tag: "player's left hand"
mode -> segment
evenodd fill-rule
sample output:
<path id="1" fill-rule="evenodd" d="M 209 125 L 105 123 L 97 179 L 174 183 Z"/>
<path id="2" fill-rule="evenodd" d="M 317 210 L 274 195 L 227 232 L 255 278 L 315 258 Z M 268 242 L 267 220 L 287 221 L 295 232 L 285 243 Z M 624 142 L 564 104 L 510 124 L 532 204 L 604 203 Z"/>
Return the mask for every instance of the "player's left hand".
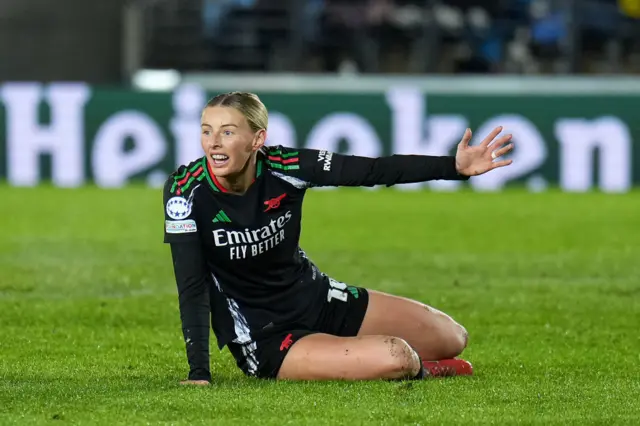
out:
<path id="1" fill-rule="evenodd" d="M 513 147 L 513 142 L 505 146 L 512 138 L 511 134 L 495 139 L 498 134 L 503 130 L 501 125 L 492 131 L 481 143 L 475 146 L 468 146 L 472 136 L 471 129 L 467 129 L 461 141 L 458 145 L 455 161 L 456 165 L 456 169 L 459 174 L 466 176 L 473 176 L 480 175 L 496 168 L 506 166 L 511 164 L 512 160 L 493 161 L 509 152 Z"/>

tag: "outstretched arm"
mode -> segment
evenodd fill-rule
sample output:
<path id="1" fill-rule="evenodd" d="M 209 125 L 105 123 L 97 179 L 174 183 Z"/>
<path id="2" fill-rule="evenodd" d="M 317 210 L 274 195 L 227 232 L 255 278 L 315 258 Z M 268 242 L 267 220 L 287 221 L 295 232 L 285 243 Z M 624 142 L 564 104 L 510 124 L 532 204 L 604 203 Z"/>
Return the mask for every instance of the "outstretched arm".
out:
<path id="1" fill-rule="evenodd" d="M 479 146 L 468 146 L 472 133 L 468 129 L 458 147 L 456 156 L 397 155 L 375 158 L 344 155 L 327 151 L 278 147 L 267 148 L 267 160 L 277 172 L 288 175 L 297 179 L 306 186 L 369 186 L 382 185 L 391 186 L 397 184 L 421 182 L 433 180 L 467 180 L 471 176 L 481 174 L 498 167 L 510 164 L 510 161 L 493 162 L 493 160 L 509 151 L 511 146 L 500 148 L 510 140 L 510 135 L 493 140 L 503 128 L 496 128 Z M 492 157 L 492 151 L 497 155 Z"/>
<path id="2" fill-rule="evenodd" d="M 369 186 L 382 185 L 391 186 L 397 184 L 420 182 L 439 179 L 454 180 L 463 180 L 468 178 L 457 173 L 455 167 L 455 157 L 444 157 L 413 155 L 393 155 L 385 157 L 371 158 L 327 153 L 321 151 L 316 154 L 320 157 L 330 155 L 330 160 L 317 161 L 310 183 L 314 186 Z"/>

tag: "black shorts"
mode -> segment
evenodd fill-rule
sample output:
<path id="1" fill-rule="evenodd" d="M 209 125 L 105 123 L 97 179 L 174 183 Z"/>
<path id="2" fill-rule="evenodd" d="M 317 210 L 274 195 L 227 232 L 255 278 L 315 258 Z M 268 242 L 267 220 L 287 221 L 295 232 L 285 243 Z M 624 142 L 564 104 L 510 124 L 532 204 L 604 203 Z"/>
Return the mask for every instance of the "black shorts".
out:
<path id="1" fill-rule="evenodd" d="M 228 348 L 236 360 L 238 366 L 246 375 L 261 378 L 276 378 L 283 361 L 289 349 L 295 341 L 310 334 L 321 333 L 345 337 L 357 336 L 368 307 L 369 295 L 366 289 L 358 287 L 348 286 L 344 292 L 344 296 L 337 294 L 338 298 L 330 298 L 326 296 L 317 302 L 322 304 L 319 316 L 314 326 L 308 329 L 296 327 L 266 334 L 247 344 L 228 343 Z"/>

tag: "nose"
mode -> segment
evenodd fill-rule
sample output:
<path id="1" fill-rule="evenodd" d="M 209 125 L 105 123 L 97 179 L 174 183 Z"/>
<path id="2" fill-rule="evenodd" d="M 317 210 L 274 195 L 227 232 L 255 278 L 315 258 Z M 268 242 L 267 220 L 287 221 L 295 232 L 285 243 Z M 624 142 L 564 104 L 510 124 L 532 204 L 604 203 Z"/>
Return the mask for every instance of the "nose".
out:
<path id="1" fill-rule="evenodd" d="M 208 138 L 206 142 L 206 146 L 210 149 L 216 149 L 221 147 L 220 139 L 219 136 L 214 134 Z"/>

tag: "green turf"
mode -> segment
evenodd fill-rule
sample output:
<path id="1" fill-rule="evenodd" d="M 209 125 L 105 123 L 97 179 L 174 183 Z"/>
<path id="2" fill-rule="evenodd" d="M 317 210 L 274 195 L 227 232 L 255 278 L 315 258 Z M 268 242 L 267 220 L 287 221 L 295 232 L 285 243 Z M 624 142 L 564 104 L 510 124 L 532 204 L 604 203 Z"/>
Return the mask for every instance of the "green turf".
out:
<path id="1" fill-rule="evenodd" d="M 199 424 L 214 423 L 273 424 L 413 424 L 488 423 L 630 424 L 640 422 L 640 193 L 623 195 L 542 193 L 529 194 L 514 189 L 501 194 L 443 193 L 346 190 L 308 193 L 303 226 L 303 247 L 324 271 L 344 281 L 419 299 L 447 312 L 466 326 L 472 338 L 464 356 L 473 362 L 477 374 L 473 377 L 407 383 L 389 382 L 349 383 L 280 383 L 244 378 L 227 351 L 213 351 L 214 384 L 208 388 L 183 388 L 177 383 L 187 372 L 168 248 L 162 244 L 162 207 L 159 189 L 96 190 L 13 189 L 0 186 L 0 215 L 3 224 L 0 245 L 0 424 L 63 423 L 88 424 Z"/>

